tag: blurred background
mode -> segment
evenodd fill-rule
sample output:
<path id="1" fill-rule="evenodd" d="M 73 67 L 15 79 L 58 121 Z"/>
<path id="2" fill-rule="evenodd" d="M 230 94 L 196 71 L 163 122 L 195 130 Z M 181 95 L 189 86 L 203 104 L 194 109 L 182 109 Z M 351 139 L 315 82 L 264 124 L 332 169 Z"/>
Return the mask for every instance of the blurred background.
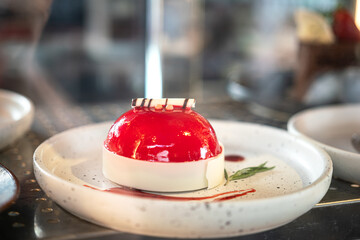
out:
<path id="1" fill-rule="evenodd" d="M 136 97 L 195 97 L 199 102 L 211 98 L 230 98 L 236 101 L 250 102 L 277 110 L 289 111 L 308 106 L 340 102 L 360 102 L 360 76 L 356 41 L 344 41 L 322 42 L 315 38 L 309 41 L 299 38 L 299 25 L 309 24 L 316 29 L 318 23 L 299 19 L 300 23 L 295 21 L 296 12 L 300 9 L 306 9 L 324 18 L 331 26 L 335 10 L 340 6 L 346 8 L 351 16 L 355 17 L 356 1 L 324 0 L 315 1 L 303 0 L 225 0 L 221 1 L 213 0 L 182 1 L 174 0 L 41 0 L 28 1 L 16 0 L 1 0 L 0 5 L 0 87 L 19 91 L 30 96 L 36 85 L 50 84 L 72 102 L 78 104 L 129 100 Z M 322 56 L 333 51 L 333 56 Z"/>
<path id="2" fill-rule="evenodd" d="M 33 153 L 40 143 L 51 136 L 71 128 L 106 121 L 113 121 L 124 112 L 130 109 L 131 99 L 139 97 L 186 97 L 197 98 L 196 110 L 207 118 L 252 122 L 286 129 L 288 118 L 301 109 L 336 103 L 360 103 L 360 43 L 360 0 L 153 0 L 0 0 L 0 89 L 6 89 L 25 95 L 35 104 L 35 114 L 31 129 L 16 142 L 1 150 L 0 163 L 12 170 L 19 181 L 21 188 L 19 199 L 7 211 L 0 214 L 0 233 L 11 239 L 50 239 L 85 238 L 115 234 L 110 230 L 91 224 L 71 215 L 46 196 L 37 183 L 33 173 Z M 334 180 L 325 201 L 344 201 L 344 208 L 336 204 L 335 208 L 318 208 L 294 225 L 252 239 L 264 239 L 303 235 L 341 238 L 358 233 L 358 215 L 347 199 L 359 199 L 359 185 Z M 10 125 L 1 120 L 0 128 L 2 134 Z M 5 113 L 14 110 L 5 103 L 2 107 Z M 131 240 L 142 238 L 130 235 Z"/>

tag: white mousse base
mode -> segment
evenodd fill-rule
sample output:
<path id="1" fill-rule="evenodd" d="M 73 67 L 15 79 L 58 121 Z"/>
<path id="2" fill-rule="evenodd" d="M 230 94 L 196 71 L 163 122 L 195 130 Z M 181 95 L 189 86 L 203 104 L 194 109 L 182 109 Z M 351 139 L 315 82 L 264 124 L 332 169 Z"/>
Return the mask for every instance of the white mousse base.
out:
<path id="1" fill-rule="evenodd" d="M 116 154 L 103 147 L 103 173 L 105 177 L 114 182 L 125 186 L 148 191 L 167 192 L 175 192 L 195 190 L 205 188 L 214 188 L 224 181 L 224 150 L 222 145 L 222 150 L 220 154 L 215 157 L 204 160 L 185 162 L 176 162 L 172 163 L 164 162 L 152 162 L 127 158 Z"/>

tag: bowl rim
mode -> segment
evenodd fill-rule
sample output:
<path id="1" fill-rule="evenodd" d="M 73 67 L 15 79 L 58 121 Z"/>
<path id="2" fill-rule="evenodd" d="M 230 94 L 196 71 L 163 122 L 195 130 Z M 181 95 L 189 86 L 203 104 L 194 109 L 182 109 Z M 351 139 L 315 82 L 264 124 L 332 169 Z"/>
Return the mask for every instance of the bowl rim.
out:
<path id="1" fill-rule="evenodd" d="M 292 116 L 290 118 L 287 123 L 287 129 L 290 133 L 299 135 L 310 141 L 317 144 L 323 148 L 332 152 L 333 153 L 338 153 L 348 155 L 354 158 L 359 158 L 360 160 L 360 153 L 357 153 L 345 150 L 332 146 L 329 145 L 319 141 L 309 136 L 303 132 L 296 128 L 296 123 L 299 119 L 300 118 L 310 113 L 316 113 L 322 111 L 326 111 L 332 109 L 336 111 L 338 111 L 344 108 L 359 108 L 360 111 L 360 104 L 334 104 L 332 105 L 322 106 L 306 109 L 298 112 Z"/>
<path id="2" fill-rule="evenodd" d="M 34 103 L 27 97 L 18 93 L 8 90 L 4 89 L 0 89 L 0 98 L 5 98 L 11 101 L 20 105 L 23 111 L 22 112 L 21 117 L 18 118 L 18 119 L 10 121 L 13 123 L 17 123 L 21 121 L 28 116 L 29 116 L 32 114 L 33 114 L 35 107 L 34 108 Z M 25 103 L 26 105 L 23 104 Z"/>

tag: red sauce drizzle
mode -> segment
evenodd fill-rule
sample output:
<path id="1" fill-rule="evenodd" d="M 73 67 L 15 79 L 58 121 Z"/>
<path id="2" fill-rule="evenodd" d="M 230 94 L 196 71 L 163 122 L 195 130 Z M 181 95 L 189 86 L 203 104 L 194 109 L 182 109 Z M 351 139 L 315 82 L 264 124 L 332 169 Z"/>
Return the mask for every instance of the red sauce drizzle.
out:
<path id="1" fill-rule="evenodd" d="M 131 196 L 141 197 L 152 198 L 169 200 L 182 201 L 198 201 L 202 200 L 213 199 L 213 201 L 221 201 L 233 199 L 242 196 L 249 194 L 257 191 L 254 189 L 241 190 L 237 190 L 226 192 L 221 193 L 210 196 L 198 197 L 182 197 L 172 196 L 160 195 L 139 190 L 130 188 L 120 187 L 116 187 L 102 190 L 86 185 L 83 186 L 96 190 L 100 191 L 126 195 Z M 229 196 L 224 196 L 224 195 L 228 195 Z"/>
<path id="2" fill-rule="evenodd" d="M 226 161 L 237 162 L 239 162 L 245 160 L 245 157 L 244 157 L 240 155 L 226 155 L 225 158 Z"/>

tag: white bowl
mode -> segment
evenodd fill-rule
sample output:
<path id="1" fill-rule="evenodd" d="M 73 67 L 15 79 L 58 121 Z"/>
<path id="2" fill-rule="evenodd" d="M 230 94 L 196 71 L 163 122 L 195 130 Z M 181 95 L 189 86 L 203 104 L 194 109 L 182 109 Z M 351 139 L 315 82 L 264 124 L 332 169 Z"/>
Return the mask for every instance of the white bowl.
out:
<path id="1" fill-rule="evenodd" d="M 0 90 L 0 149 L 4 148 L 15 141 L 28 131 L 32 123 L 34 115 L 34 107 L 31 101 L 27 98 L 17 93 L 12 92 L 7 90 Z"/>
<path id="2" fill-rule="evenodd" d="M 288 131 L 295 135 L 302 136 L 309 140 L 313 143 L 323 148 L 330 156 L 333 162 L 334 168 L 334 177 L 340 178 L 347 181 L 360 184 L 360 154 L 356 152 L 351 143 L 351 135 L 356 132 L 360 133 L 360 104 L 348 104 L 346 105 L 335 105 L 310 109 L 302 111 L 292 116 L 288 122 Z"/>
<path id="3" fill-rule="evenodd" d="M 202 200 L 187 201 L 175 199 L 169 200 L 110 192 L 108 190 L 120 188 L 102 175 L 102 148 L 103 142 L 112 123 L 103 123 L 72 129 L 54 136 L 40 145 L 34 153 L 34 170 L 37 181 L 46 194 L 66 210 L 88 221 L 121 231 L 154 236 L 185 238 L 208 238 L 238 236 L 268 230 L 288 223 L 305 213 L 321 200 L 327 191 L 331 181 L 332 167 L 330 158 L 326 152 L 302 139 L 291 135 L 286 131 L 261 125 L 226 121 L 211 121 L 220 141 L 223 143 L 226 155 L 231 154 L 243 155 L 246 160 L 239 162 L 226 162 L 225 167 L 230 175 L 236 170 L 266 162 L 268 166 L 276 166 L 273 170 L 257 174 L 251 177 L 221 185 L 213 189 L 188 192 L 176 193 L 175 197 L 202 197 L 234 192 L 249 193 L 230 200 L 212 201 L 214 198 Z M 173 198 L 175 194 L 164 194 Z"/>

